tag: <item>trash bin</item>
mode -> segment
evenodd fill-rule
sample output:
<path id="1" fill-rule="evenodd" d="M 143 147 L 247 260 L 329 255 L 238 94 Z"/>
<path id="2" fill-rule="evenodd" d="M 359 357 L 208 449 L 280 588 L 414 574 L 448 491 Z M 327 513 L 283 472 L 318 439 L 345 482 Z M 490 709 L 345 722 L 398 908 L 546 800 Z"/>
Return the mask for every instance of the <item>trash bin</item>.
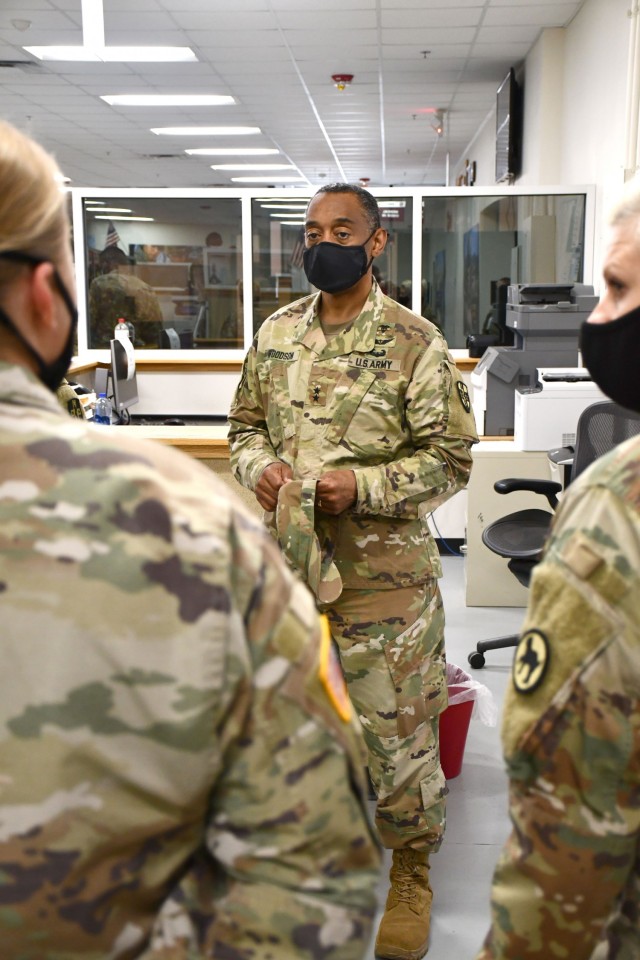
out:
<path id="1" fill-rule="evenodd" d="M 449 704 L 446 710 L 439 716 L 440 762 L 446 780 L 456 778 L 461 772 L 464 753 L 471 718 L 474 713 L 485 725 L 494 726 L 497 720 L 497 711 L 491 693 L 487 687 L 479 683 L 463 670 L 455 665 L 447 663 L 446 669 Z"/>

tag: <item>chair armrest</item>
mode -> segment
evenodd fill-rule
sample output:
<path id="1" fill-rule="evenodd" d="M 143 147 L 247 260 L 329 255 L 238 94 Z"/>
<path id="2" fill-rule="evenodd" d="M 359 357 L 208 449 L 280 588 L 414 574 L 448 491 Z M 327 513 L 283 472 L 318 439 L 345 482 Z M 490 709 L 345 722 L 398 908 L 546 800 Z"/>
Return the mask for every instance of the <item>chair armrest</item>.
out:
<path id="1" fill-rule="evenodd" d="M 574 458 L 574 449 L 571 447 L 562 447 L 560 448 L 555 448 L 548 451 L 548 459 L 553 463 L 557 465 L 564 466 L 573 464 Z"/>
<path id="2" fill-rule="evenodd" d="M 557 494 L 561 492 L 563 488 L 562 485 L 554 481 L 528 478 L 507 478 L 495 482 L 494 487 L 495 491 L 500 494 L 507 494 L 513 492 L 525 491 L 540 494 L 546 497 L 552 509 L 555 510 L 558 504 Z"/>

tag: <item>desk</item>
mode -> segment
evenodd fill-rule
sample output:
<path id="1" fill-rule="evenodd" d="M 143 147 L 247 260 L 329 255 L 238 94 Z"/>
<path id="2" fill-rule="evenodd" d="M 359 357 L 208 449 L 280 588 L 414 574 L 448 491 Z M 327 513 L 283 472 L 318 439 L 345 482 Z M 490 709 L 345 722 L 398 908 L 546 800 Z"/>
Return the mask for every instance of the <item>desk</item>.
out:
<path id="1" fill-rule="evenodd" d="M 503 495 L 496 493 L 493 486 L 496 480 L 512 477 L 552 480 L 547 451 L 523 451 L 515 449 L 514 441 L 483 441 L 473 447 L 473 466 L 468 486 L 467 547 L 465 562 L 466 606 L 527 606 L 528 590 L 520 584 L 507 567 L 508 561 L 491 552 L 482 542 L 482 532 L 488 524 L 510 513 L 529 508 L 550 509 L 545 497 L 531 493 L 519 492 Z"/>

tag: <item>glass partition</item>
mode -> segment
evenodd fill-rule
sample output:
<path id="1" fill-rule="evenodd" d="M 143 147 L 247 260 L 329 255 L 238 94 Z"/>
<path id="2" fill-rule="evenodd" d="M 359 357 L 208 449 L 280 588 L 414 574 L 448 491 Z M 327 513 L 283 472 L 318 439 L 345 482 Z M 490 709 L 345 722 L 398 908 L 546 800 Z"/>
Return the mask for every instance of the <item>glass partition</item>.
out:
<path id="1" fill-rule="evenodd" d="M 121 317 L 129 324 L 135 346 L 150 349 L 191 349 L 195 348 L 234 349 L 243 348 L 241 202 L 239 198 L 205 198 L 133 197 L 129 195 L 101 200 L 85 198 L 83 202 L 85 253 L 87 340 L 89 348 L 107 348 L 116 324 Z"/>
<path id="2" fill-rule="evenodd" d="M 265 194 L 264 188 L 131 190 L 73 190 L 73 228 L 79 289 L 79 350 L 105 350 L 121 316 L 131 325 L 136 348 L 212 351 L 215 358 L 238 360 L 261 323 L 277 309 L 312 292 L 303 270 L 303 222 L 309 195 L 294 189 Z M 494 331 L 508 282 L 592 282 L 594 188 L 568 190 L 509 187 L 489 194 L 481 188 L 411 188 L 372 189 L 381 209 L 382 223 L 389 233 L 387 248 L 374 264 L 374 272 L 385 293 L 441 326 L 450 347 L 465 349 L 469 335 Z"/>
<path id="3" fill-rule="evenodd" d="M 439 196 L 423 198 L 421 306 L 422 315 L 433 321 L 442 329 L 450 348 L 464 348 L 470 334 L 490 334 L 500 329 L 499 312 L 506 302 L 506 285 L 520 283 L 584 282 L 585 194 L 510 195 L 480 196 Z"/>
<path id="4" fill-rule="evenodd" d="M 252 200 L 253 331 L 257 330 L 265 319 L 277 309 L 315 291 L 307 280 L 303 267 L 304 237 L 304 216 L 309 198 L 263 198 Z M 389 232 L 386 250 L 375 262 L 373 271 L 384 292 L 409 307 L 411 303 L 413 201 L 411 197 L 387 199 L 381 195 L 378 199 L 382 226 Z"/>

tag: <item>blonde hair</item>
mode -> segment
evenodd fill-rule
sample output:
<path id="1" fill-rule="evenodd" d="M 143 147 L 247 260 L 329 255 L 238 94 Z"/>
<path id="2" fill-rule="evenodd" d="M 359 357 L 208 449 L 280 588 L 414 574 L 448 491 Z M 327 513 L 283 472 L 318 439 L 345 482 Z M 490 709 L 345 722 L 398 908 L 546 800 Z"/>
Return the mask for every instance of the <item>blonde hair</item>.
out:
<path id="1" fill-rule="evenodd" d="M 620 197 L 613 207 L 609 215 L 608 219 L 610 226 L 618 226 L 629 220 L 640 219 L 640 173 L 637 173 L 634 177 L 625 184 Z"/>
<path id="2" fill-rule="evenodd" d="M 0 251 L 15 250 L 57 261 L 68 238 L 69 228 L 65 193 L 61 190 L 62 180 L 57 163 L 40 145 L 8 123 L 0 121 Z M 22 267 L 0 257 L 0 286 L 11 281 Z"/>

